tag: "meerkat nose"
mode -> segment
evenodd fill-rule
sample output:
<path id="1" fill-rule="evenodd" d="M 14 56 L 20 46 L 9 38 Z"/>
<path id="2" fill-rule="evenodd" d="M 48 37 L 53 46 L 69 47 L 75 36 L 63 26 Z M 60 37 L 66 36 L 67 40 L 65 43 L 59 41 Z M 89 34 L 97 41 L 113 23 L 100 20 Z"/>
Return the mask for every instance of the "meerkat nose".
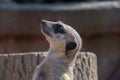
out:
<path id="1" fill-rule="evenodd" d="M 46 24 L 46 21 L 45 20 L 41 20 L 41 24 Z"/>
<path id="2" fill-rule="evenodd" d="M 41 28 L 45 28 L 47 24 L 48 23 L 44 20 L 41 20 L 40 24 L 41 26 Z"/>

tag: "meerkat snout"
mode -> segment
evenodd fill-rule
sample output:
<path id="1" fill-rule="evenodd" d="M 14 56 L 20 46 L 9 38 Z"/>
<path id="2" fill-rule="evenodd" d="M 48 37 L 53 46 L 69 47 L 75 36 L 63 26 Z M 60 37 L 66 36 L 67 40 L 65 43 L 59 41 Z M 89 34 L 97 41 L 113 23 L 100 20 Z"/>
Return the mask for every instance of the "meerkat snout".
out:
<path id="1" fill-rule="evenodd" d="M 63 25 L 60 24 L 60 22 L 52 22 L 44 20 L 42 20 L 41 23 L 41 30 L 44 35 L 48 37 L 50 37 L 56 39 L 63 40 L 65 32 L 65 30 L 63 26 Z"/>

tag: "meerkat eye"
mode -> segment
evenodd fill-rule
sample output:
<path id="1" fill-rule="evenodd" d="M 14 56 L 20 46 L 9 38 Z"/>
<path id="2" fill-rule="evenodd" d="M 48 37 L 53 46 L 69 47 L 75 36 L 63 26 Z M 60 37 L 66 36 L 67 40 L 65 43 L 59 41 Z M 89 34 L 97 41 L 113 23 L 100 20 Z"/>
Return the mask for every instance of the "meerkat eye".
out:
<path id="1" fill-rule="evenodd" d="M 68 42 L 67 41 L 66 47 L 66 51 L 72 50 L 76 48 L 77 44 L 74 42 L 70 42 L 72 41 Z"/>
<path id="2" fill-rule="evenodd" d="M 65 33 L 63 26 L 59 24 L 55 24 L 51 26 L 53 26 L 53 29 L 54 33 L 58 34 L 56 33 L 63 33 L 61 34 Z"/>

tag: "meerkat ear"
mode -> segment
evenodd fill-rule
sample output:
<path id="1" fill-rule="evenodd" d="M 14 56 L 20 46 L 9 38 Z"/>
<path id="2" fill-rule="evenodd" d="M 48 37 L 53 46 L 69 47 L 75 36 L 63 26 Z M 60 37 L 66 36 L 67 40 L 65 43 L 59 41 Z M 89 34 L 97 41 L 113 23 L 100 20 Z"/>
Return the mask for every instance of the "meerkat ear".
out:
<path id="1" fill-rule="evenodd" d="M 69 41 L 66 43 L 66 51 L 72 50 L 76 48 L 77 44 L 75 42 Z"/>

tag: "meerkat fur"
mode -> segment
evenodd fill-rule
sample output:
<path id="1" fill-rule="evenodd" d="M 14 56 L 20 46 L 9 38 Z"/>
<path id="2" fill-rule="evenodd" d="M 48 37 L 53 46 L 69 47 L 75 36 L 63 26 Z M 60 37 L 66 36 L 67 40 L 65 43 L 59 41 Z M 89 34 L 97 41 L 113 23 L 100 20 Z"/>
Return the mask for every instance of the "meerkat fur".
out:
<path id="1" fill-rule="evenodd" d="M 41 31 L 46 38 L 47 42 L 48 41 L 50 46 L 49 49 L 47 57 L 42 61 L 42 63 L 37 66 L 34 73 L 32 80 L 73 80 L 74 77 L 73 70 L 75 58 L 77 52 L 80 51 L 82 43 L 81 37 L 80 36 L 76 31 L 75 29 L 74 29 L 70 26 L 60 21 L 55 22 L 43 20 L 41 22 Z"/>

